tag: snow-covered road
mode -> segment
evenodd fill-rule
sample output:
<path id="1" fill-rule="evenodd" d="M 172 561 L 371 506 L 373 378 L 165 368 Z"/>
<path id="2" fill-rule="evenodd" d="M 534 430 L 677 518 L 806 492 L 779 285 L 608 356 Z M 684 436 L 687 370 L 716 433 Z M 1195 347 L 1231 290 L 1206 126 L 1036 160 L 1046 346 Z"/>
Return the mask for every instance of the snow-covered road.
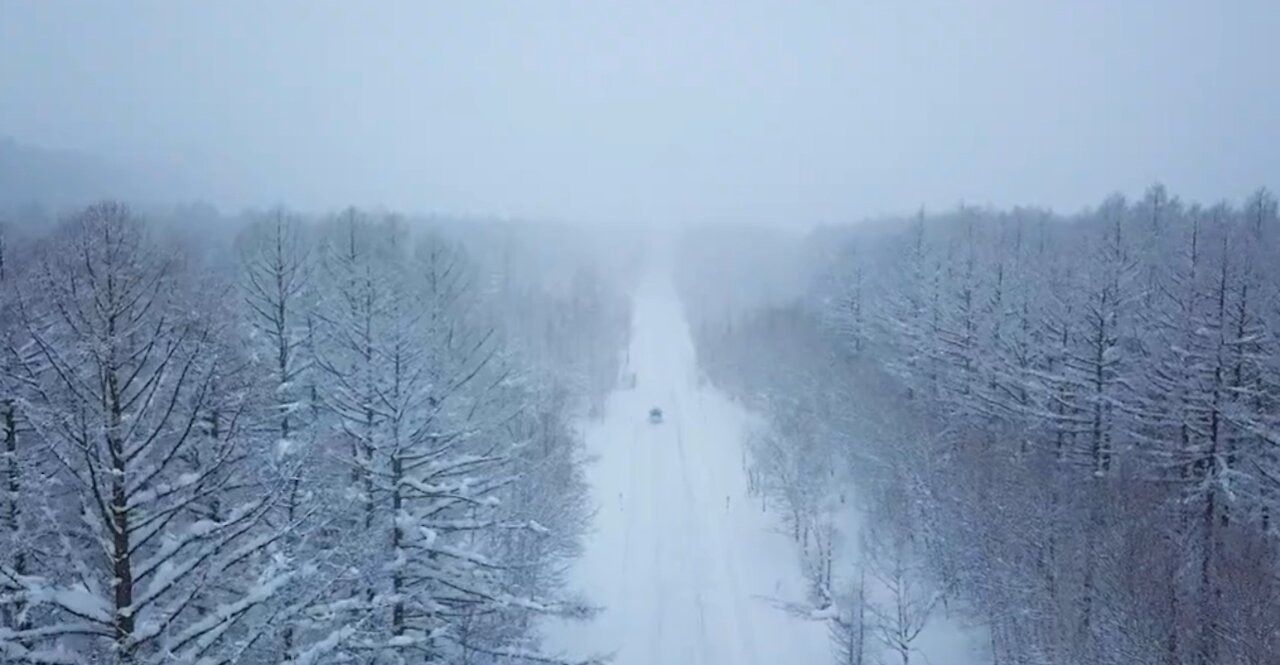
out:
<path id="1" fill-rule="evenodd" d="M 590 452 L 597 458 L 588 470 L 598 514 L 584 554 L 571 573 L 570 584 L 606 610 L 593 623 L 548 625 L 546 647 L 571 657 L 614 652 L 618 665 L 818 665 L 832 660 L 824 624 L 795 618 L 771 606 L 764 598 L 803 599 L 804 590 L 794 545 L 776 529 L 773 513 L 761 513 L 759 502 L 749 499 L 743 465 L 742 440 L 749 416 L 711 387 L 698 388 L 695 354 L 681 306 L 670 281 L 659 275 L 646 282 L 637 294 L 628 367 L 638 377 L 635 389 L 616 391 L 602 420 L 588 425 L 585 435 Z M 653 405 L 665 410 L 664 423 L 651 425 L 646 416 Z"/>

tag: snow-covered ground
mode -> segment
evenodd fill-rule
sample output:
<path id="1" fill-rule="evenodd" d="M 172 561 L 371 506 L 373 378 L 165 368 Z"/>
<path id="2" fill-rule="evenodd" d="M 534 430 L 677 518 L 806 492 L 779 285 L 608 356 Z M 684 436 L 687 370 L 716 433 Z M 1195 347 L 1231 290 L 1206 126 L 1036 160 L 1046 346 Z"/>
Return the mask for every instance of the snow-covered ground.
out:
<path id="1" fill-rule="evenodd" d="M 710 386 L 698 387 L 695 353 L 680 303 L 670 281 L 659 273 L 645 283 L 637 294 L 628 367 L 638 378 L 635 388 L 616 391 L 602 420 L 588 425 L 585 441 L 596 459 L 588 471 L 599 513 L 584 556 L 571 573 L 570 584 L 606 610 L 592 623 L 547 625 L 545 647 L 568 656 L 615 653 L 617 665 L 761 665 L 829 663 L 832 655 L 824 623 L 798 619 L 772 606 L 767 599 L 802 600 L 805 590 L 794 545 L 747 494 L 742 443 L 749 416 Z M 655 405 L 666 412 L 662 424 L 650 424 L 647 412 Z"/>

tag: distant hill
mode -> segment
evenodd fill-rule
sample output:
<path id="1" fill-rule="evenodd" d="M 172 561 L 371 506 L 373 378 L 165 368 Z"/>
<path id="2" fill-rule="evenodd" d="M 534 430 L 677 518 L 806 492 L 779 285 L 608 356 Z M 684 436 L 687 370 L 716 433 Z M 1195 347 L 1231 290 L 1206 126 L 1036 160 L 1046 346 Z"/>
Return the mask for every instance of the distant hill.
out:
<path id="1" fill-rule="evenodd" d="M 0 137 L 0 208 L 36 205 L 52 208 L 68 207 L 105 197 L 129 197 L 137 192 L 132 180 L 121 170 L 101 159 L 88 155 L 67 151 L 56 151 L 24 145 L 9 138 Z"/>

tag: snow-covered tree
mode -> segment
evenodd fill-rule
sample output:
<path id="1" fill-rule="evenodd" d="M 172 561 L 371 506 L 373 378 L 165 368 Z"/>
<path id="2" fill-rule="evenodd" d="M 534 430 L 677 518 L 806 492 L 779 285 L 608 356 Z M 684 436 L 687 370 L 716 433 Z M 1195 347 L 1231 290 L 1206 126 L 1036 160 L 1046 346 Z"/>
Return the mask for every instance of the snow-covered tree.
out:
<path id="1" fill-rule="evenodd" d="M 319 472 L 324 466 L 315 445 L 312 363 L 310 356 L 312 321 L 312 277 L 315 270 L 312 247 L 304 221 L 283 209 L 277 209 L 254 218 L 236 240 L 242 318 L 246 323 L 251 366 L 258 389 L 249 425 L 283 485 L 283 493 L 271 522 L 289 526 L 290 532 L 279 544 L 277 551 L 288 561 L 306 561 L 308 554 L 302 547 L 321 518 L 314 505 L 323 492 L 315 485 L 329 480 Z M 295 657 L 300 648 L 299 628 L 292 623 L 297 613 L 283 618 L 272 627 L 278 632 L 280 659 L 287 661 Z M 308 597 L 293 598 L 293 603 L 307 606 Z"/>
<path id="2" fill-rule="evenodd" d="M 481 631 L 476 624 L 499 617 L 526 622 L 529 614 L 587 615 L 587 608 L 553 598 L 519 593 L 510 571 L 519 566 L 498 556 L 508 531 L 542 535 L 546 528 L 534 520 L 508 520 L 500 501 L 506 489 L 521 482 L 522 470 L 514 465 L 528 441 L 512 438 L 511 424 L 522 416 L 531 402 L 495 332 L 474 312 L 473 273 L 459 247 L 432 233 L 412 243 L 406 228 L 394 219 L 374 220 L 348 210 L 327 231 L 325 300 L 321 302 L 318 365 L 327 375 L 318 393 L 332 419 L 338 439 L 348 442 L 345 463 L 352 470 L 344 528 L 363 534 L 343 547 L 343 566 L 351 575 L 347 598 L 334 604 L 351 617 L 343 651 L 371 662 L 455 662 L 465 654 L 540 660 L 527 631 Z"/>
<path id="3" fill-rule="evenodd" d="M 293 572 L 263 554 L 284 531 L 261 529 L 276 493 L 251 472 L 241 419 L 245 406 L 234 386 L 237 360 L 224 354 L 220 325 L 197 300 L 197 282 L 180 254 L 168 252 L 124 206 L 111 202 L 92 205 L 63 225 L 45 248 L 35 283 L 22 297 L 23 324 L 45 369 L 31 391 L 29 419 L 57 471 L 57 501 L 49 500 L 47 518 L 57 521 L 56 556 L 62 563 L 34 576 L 3 570 L 23 602 L 40 609 L 37 622 L 0 636 L 7 657 L 18 662 L 78 662 L 101 658 L 114 663 L 233 662 L 252 647 L 265 628 L 248 618 L 265 609 Z"/>
<path id="4" fill-rule="evenodd" d="M 20 407 L 39 368 L 28 338 L 23 332 L 19 296 L 19 282 L 29 266 L 29 261 L 19 262 L 20 250 L 25 248 L 15 242 L 7 225 L 0 224 L 0 552 L 0 568 L 18 577 L 33 573 L 38 546 L 34 522 L 38 506 L 33 500 L 39 481 L 35 467 L 35 445 Z M 28 605 L 20 592 L 22 587 L 7 575 L 0 575 L 0 631 L 26 629 L 30 624 Z"/>

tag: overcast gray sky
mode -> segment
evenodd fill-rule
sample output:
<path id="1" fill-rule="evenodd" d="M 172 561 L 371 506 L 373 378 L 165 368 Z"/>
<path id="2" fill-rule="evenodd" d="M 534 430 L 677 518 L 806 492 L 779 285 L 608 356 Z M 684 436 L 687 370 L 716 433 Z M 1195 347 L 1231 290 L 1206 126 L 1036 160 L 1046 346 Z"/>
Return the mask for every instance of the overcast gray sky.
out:
<path id="1" fill-rule="evenodd" d="M 29 144 L 91 152 L 114 160 L 183 175 L 194 193 L 227 206 L 284 202 L 304 209 L 379 203 L 400 209 L 600 220 L 674 220 L 829 221 L 959 203 L 1036 203 L 1071 211 L 1116 190 L 1134 194 L 1158 178 L 1178 194 L 1195 199 L 1238 198 L 1260 184 L 1280 187 L 1280 3 L 1273 0 L 987 0 L 844 2 L 328 2 L 322 1 L 48 2 L 0 0 L 0 133 Z"/>

